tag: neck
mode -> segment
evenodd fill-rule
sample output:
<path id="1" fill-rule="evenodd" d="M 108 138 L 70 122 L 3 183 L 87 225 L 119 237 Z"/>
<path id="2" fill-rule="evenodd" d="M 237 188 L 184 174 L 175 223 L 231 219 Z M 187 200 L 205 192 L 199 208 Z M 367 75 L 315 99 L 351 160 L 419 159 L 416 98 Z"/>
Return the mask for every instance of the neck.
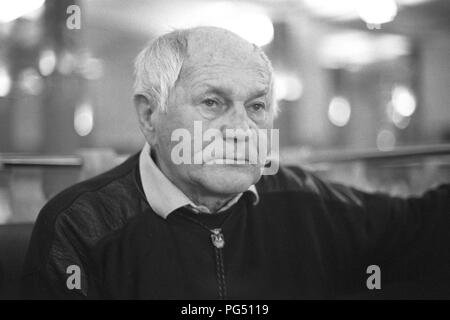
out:
<path id="1" fill-rule="evenodd" d="M 180 188 L 196 205 L 202 205 L 208 208 L 211 213 L 215 213 L 233 198 L 237 195 L 217 196 L 213 195 L 197 194 L 189 194 L 187 190 L 184 190 Z"/>
<path id="2" fill-rule="evenodd" d="M 228 194 L 224 195 L 220 194 L 213 194 L 209 193 L 205 190 L 199 186 L 194 186 L 181 183 L 175 184 L 174 180 L 166 166 L 158 160 L 157 153 L 153 147 L 151 150 L 151 156 L 156 165 L 163 173 L 170 180 L 195 204 L 204 206 L 208 208 L 211 213 L 215 213 L 216 212 L 237 195 L 238 194 Z"/>

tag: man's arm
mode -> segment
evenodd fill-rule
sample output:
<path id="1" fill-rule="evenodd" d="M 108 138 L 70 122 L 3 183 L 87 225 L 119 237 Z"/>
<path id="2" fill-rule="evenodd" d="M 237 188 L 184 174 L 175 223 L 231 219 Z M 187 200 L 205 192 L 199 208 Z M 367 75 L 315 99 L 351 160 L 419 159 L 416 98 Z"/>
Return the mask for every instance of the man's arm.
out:
<path id="1" fill-rule="evenodd" d="M 325 234 L 331 234 L 333 241 L 333 246 L 337 252 L 328 254 L 333 256 L 334 271 L 336 275 L 348 272 L 350 277 L 357 273 L 354 278 L 358 283 L 359 288 L 365 288 L 365 281 L 360 281 L 367 278 L 366 269 L 369 265 L 378 265 L 382 272 L 384 284 L 388 283 L 421 280 L 427 277 L 450 271 L 450 184 L 445 184 L 425 192 L 422 196 L 404 198 L 394 197 L 381 193 L 369 193 L 339 184 L 326 182 L 307 172 L 302 172 L 294 169 L 298 176 L 302 175 L 303 187 L 316 194 L 323 202 L 326 213 Z M 346 283 L 337 285 L 345 287 Z"/>
<path id="2" fill-rule="evenodd" d="M 82 235 L 88 231 L 85 224 L 80 223 L 76 213 L 70 208 L 56 215 L 46 211 L 50 208 L 47 206 L 41 211 L 34 227 L 24 266 L 21 287 L 22 297 L 29 299 L 80 299 L 97 297 L 97 286 L 89 260 L 89 253 L 88 244 Z"/>

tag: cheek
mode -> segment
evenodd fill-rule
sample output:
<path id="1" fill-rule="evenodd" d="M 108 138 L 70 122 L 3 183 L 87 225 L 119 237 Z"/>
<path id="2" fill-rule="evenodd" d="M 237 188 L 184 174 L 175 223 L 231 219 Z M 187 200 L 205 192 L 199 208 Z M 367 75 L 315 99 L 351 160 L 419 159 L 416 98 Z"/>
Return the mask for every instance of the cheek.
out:
<path id="1" fill-rule="evenodd" d="M 260 121 L 256 122 L 256 125 L 258 129 L 272 129 L 273 127 L 273 116 L 269 115 L 266 115 L 268 116 L 264 119 Z"/>
<path id="2" fill-rule="evenodd" d="M 157 135 L 163 140 L 170 141 L 171 136 L 174 131 L 178 129 L 185 129 L 190 130 L 190 123 L 189 119 L 188 114 L 182 113 L 188 108 L 186 105 L 186 108 L 182 108 L 172 107 L 166 113 L 162 113 L 158 119 L 157 131 Z"/>
<path id="3" fill-rule="evenodd" d="M 170 156 L 171 150 L 176 141 L 171 142 L 172 134 L 180 125 L 179 123 L 174 121 L 170 121 L 166 118 L 166 114 L 160 118 L 155 128 L 155 143 L 160 154 L 161 160 L 166 162 L 170 160 Z"/>
<path id="4" fill-rule="evenodd" d="M 192 119 L 192 115 L 189 111 L 190 106 L 182 106 L 181 108 L 173 107 L 165 113 L 159 116 L 156 128 L 156 143 L 165 162 L 171 162 L 169 166 L 175 166 L 180 169 L 184 165 L 175 165 L 171 159 L 172 151 L 175 147 L 178 150 L 183 143 L 189 141 L 191 148 L 191 153 L 194 145 L 192 140 L 190 141 L 194 135 L 194 119 Z M 173 141 L 171 140 L 173 135 Z"/>

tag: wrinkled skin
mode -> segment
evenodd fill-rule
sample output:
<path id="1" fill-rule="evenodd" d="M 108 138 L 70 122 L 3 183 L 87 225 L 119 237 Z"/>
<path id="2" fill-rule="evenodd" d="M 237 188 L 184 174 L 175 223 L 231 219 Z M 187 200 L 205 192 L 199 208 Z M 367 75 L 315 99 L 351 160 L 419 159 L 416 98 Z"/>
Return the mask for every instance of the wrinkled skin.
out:
<path id="1" fill-rule="evenodd" d="M 218 28 L 197 28 L 188 35 L 188 56 L 185 60 L 179 78 L 170 93 L 166 111 L 154 110 L 143 127 L 141 118 L 141 128 L 155 155 L 158 166 L 171 181 L 196 203 L 208 207 L 212 212 L 216 211 L 231 198 L 246 190 L 260 179 L 261 173 L 260 166 L 253 164 L 217 164 L 213 165 L 197 164 L 174 164 L 171 158 L 171 150 L 179 142 L 171 140 L 172 131 L 181 127 L 190 131 L 193 140 L 194 121 L 202 121 L 203 132 L 210 128 L 215 128 L 223 132 L 227 129 L 270 129 L 273 125 L 273 116 L 271 110 L 270 92 L 271 74 L 259 52 L 253 45 L 232 33 Z M 209 143 L 203 142 L 203 148 Z"/>

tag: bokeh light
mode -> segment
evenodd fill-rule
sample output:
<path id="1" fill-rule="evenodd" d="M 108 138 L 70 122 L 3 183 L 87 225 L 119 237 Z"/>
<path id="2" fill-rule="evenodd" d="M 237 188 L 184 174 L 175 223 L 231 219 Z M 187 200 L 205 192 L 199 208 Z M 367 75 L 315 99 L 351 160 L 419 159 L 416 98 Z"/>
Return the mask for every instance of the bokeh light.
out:
<path id="1" fill-rule="evenodd" d="M 358 0 L 357 3 L 357 8 L 360 18 L 368 24 L 378 25 L 389 22 L 393 20 L 397 14 L 398 9 L 395 0 Z"/>
<path id="2" fill-rule="evenodd" d="M 0 1 L 0 23 L 7 23 L 25 15 L 31 15 L 35 11 L 39 10 L 44 4 L 45 0 L 15 0 L 11 1 Z"/>
<path id="3" fill-rule="evenodd" d="M 381 151 L 388 151 L 394 149 L 396 142 L 396 138 L 394 134 L 391 130 L 385 129 L 383 129 L 378 133 L 376 141 L 377 148 Z"/>
<path id="4" fill-rule="evenodd" d="M 392 92 L 392 104 L 395 111 L 399 114 L 404 117 L 409 117 L 415 112 L 416 108 L 416 100 L 414 95 L 409 89 L 404 86 L 396 86 Z"/>
<path id="5" fill-rule="evenodd" d="M 351 108 L 350 104 L 346 98 L 342 97 L 334 97 L 331 101 L 329 106 L 328 113 L 328 118 L 331 123 L 336 126 L 341 127 L 345 126 L 349 122 L 351 114 Z"/>
<path id="6" fill-rule="evenodd" d="M 11 89 L 12 84 L 10 76 L 6 68 L 1 66 L 0 67 L 0 97 L 4 97 L 8 95 Z"/>
<path id="7" fill-rule="evenodd" d="M 74 128 L 76 132 L 79 136 L 86 136 L 90 134 L 93 128 L 94 124 L 94 118 L 93 109 L 91 104 L 86 102 L 82 104 L 75 109 L 74 118 Z"/>
<path id="8" fill-rule="evenodd" d="M 55 70 L 56 64 L 56 55 L 54 51 L 50 49 L 46 49 L 41 52 L 39 60 L 39 69 L 40 73 L 44 76 L 48 76 L 49 75 Z"/>

